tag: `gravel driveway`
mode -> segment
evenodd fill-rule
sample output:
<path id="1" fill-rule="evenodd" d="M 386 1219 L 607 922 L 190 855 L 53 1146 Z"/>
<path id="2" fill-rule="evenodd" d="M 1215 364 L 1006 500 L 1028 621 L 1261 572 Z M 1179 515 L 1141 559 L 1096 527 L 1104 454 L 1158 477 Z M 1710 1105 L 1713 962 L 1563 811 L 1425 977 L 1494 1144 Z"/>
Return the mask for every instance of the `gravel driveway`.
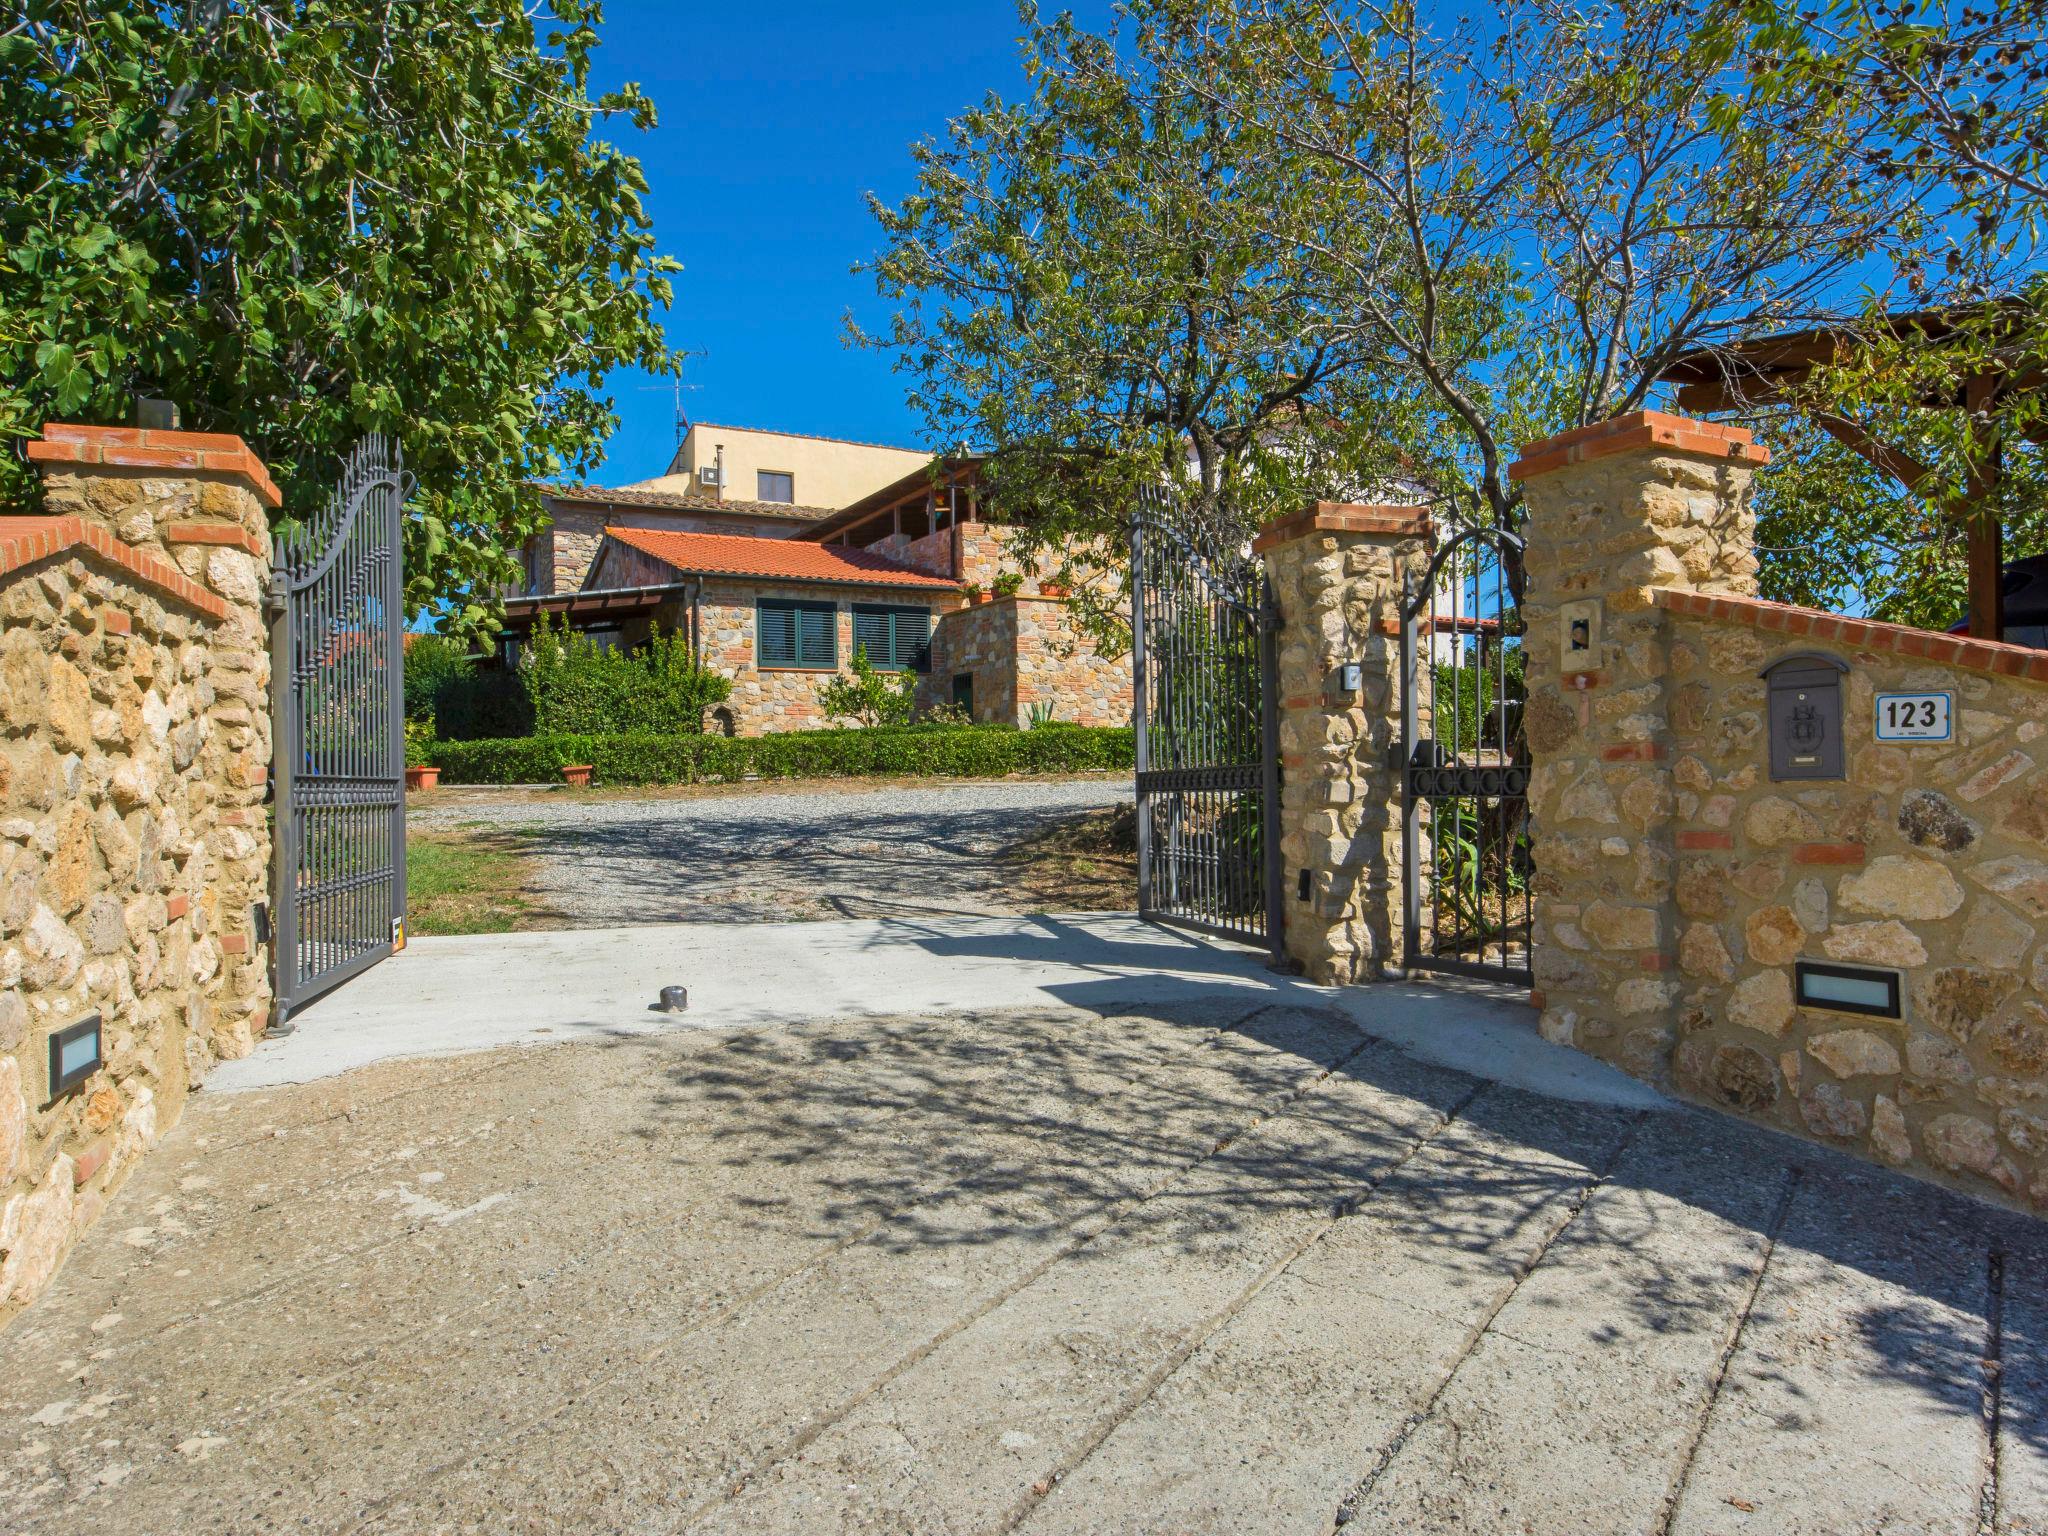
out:
<path id="1" fill-rule="evenodd" d="M 792 793 L 755 789 L 686 797 L 604 798 L 555 793 L 461 791 L 419 806 L 409 817 L 413 830 L 464 830 L 486 839 L 502 837 L 539 867 L 535 899 L 559 913 L 565 926 L 609 926 L 676 921 L 763 921 L 939 915 L 1002 915 L 1018 912 L 999 855 L 1017 841 L 1076 813 L 1131 801 L 1131 781 L 1120 777 L 1061 782 L 1009 781 L 808 788 Z"/>
<path id="2" fill-rule="evenodd" d="M 1869 1536 L 2039 1536 L 2048 1520 L 2048 1228 L 1707 1112 L 1561 1102 L 1413 1059 L 1320 1010 L 1241 999 L 1162 1010 L 1042 1010 L 661 1035 L 380 1066 L 296 1088 L 199 1095 L 37 1303 L 0 1334 L 0 1530 L 34 1536 L 187 1536 L 295 1532 L 358 1536 L 1007 1536 Z"/>

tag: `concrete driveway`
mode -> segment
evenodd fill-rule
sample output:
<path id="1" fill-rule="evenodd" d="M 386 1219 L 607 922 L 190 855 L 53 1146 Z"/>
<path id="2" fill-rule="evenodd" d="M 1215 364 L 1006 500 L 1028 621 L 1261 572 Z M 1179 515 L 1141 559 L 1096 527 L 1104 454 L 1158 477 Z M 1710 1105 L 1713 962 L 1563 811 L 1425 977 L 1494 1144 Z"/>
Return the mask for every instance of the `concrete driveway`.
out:
<path id="1" fill-rule="evenodd" d="M 1365 1029 L 1326 995 L 1281 982 L 1118 1005 L 1098 975 L 1098 1000 L 650 1033 L 599 1031 L 573 1043 L 376 1065 L 298 1085 L 201 1096 L 40 1302 L 0 1337 L 0 1530 L 46 1532 L 1390 1532 L 2042 1532 L 2048 1525 L 2048 1236 L 2039 1225 L 1596 1079 L 1558 1078 L 1572 1098 L 1541 1094 L 1541 1041 L 1504 1082 L 1425 1058 Z M 1434 1000 L 1438 1034 L 1505 1027 L 1498 1004 L 1447 993 Z"/>

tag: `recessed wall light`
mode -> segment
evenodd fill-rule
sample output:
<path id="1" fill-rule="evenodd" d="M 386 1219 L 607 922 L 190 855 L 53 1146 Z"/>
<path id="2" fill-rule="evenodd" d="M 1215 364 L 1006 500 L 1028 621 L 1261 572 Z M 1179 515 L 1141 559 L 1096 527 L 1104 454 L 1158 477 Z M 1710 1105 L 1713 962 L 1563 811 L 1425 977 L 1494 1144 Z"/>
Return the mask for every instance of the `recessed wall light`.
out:
<path id="1" fill-rule="evenodd" d="M 1795 966 L 1797 1002 L 1802 1006 L 1895 1019 L 1902 1017 L 1900 973 L 1894 971 L 1802 961 Z"/>
<path id="2" fill-rule="evenodd" d="M 102 1065 L 101 1042 L 101 1016 L 95 1013 L 48 1036 L 50 1097 L 53 1101 L 86 1081 Z"/>

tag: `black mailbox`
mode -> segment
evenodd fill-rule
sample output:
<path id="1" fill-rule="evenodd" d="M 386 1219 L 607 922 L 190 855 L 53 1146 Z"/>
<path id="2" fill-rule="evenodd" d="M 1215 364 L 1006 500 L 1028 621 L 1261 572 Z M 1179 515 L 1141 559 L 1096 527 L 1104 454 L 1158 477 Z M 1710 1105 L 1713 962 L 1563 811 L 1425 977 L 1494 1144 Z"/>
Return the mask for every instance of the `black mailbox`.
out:
<path id="1" fill-rule="evenodd" d="M 1833 657 L 1816 653 L 1800 653 L 1777 660 L 1761 674 L 1767 682 L 1770 773 L 1772 780 L 1841 779 L 1845 774 L 1841 679 L 1848 665 Z"/>

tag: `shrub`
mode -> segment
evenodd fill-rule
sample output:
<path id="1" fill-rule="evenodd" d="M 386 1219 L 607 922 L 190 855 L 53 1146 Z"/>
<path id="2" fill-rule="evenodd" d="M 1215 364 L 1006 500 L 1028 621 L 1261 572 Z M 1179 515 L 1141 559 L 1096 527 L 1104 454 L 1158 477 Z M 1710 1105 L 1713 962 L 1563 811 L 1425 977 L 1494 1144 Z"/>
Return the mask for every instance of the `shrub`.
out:
<path id="1" fill-rule="evenodd" d="M 766 778 L 860 776 L 869 775 L 997 777 L 1014 772 L 1043 773 L 1129 769 L 1134 761 L 1134 734 L 1129 728 L 1070 728 L 1035 732 L 998 728 L 878 728 L 870 730 L 811 731 L 751 738 L 665 734 L 540 735 L 527 738 L 438 743 L 444 783 L 553 783 L 564 765 L 590 763 L 598 784 L 642 785 L 732 781 L 755 775 Z"/>
<path id="2" fill-rule="evenodd" d="M 515 671 L 478 670 L 448 680 L 440 690 L 435 709 L 435 733 L 446 742 L 502 738 L 532 734 L 534 726 L 533 704 Z"/>
<path id="3" fill-rule="evenodd" d="M 467 646 L 443 636 L 429 633 L 414 636 L 404 650 L 404 711 L 406 720 L 432 722 L 435 718 L 437 703 L 443 689 L 458 681 L 475 675 L 476 668 Z"/>
<path id="4" fill-rule="evenodd" d="M 408 768 L 435 765 L 438 746 L 431 721 L 408 719 L 404 723 L 404 765 Z"/>
<path id="5" fill-rule="evenodd" d="M 864 645 L 857 647 L 850 664 L 850 675 L 837 676 L 818 690 L 818 701 L 827 719 L 851 719 L 868 728 L 908 724 L 914 710 L 917 681 L 916 674 L 908 671 L 893 675 L 878 672 L 871 664 Z"/>
<path id="6" fill-rule="evenodd" d="M 1507 649 L 1499 672 L 1493 664 L 1455 668 L 1439 662 L 1434 673 L 1431 716 L 1438 745 L 1447 756 L 1473 753 L 1475 748 L 1506 749 L 1519 744 L 1521 716 L 1526 692 L 1523 647 L 1518 644 Z"/>
<path id="7" fill-rule="evenodd" d="M 730 696 L 730 682 L 694 661 L 684 634 L 654 629 L 645 645 L 631 652 L 607 648 L 585 633 L 556 629 L 544 613 L 535 625 L 519 666 L 519 678 L 532 707 L 532 729 L 538 734 L 701 734 L 706 710 Z"/>
<path id="8" fill-rule="evenodd" d="M 533 725 L 532 705 L 515 674 L 481 668 L 465 646 L 440 635 L 417 635 L 405 652 L 404 694 L 406 720 L 424 725 L 430 737 L 454 740 L 505 737 L 529 733 Z"/>

